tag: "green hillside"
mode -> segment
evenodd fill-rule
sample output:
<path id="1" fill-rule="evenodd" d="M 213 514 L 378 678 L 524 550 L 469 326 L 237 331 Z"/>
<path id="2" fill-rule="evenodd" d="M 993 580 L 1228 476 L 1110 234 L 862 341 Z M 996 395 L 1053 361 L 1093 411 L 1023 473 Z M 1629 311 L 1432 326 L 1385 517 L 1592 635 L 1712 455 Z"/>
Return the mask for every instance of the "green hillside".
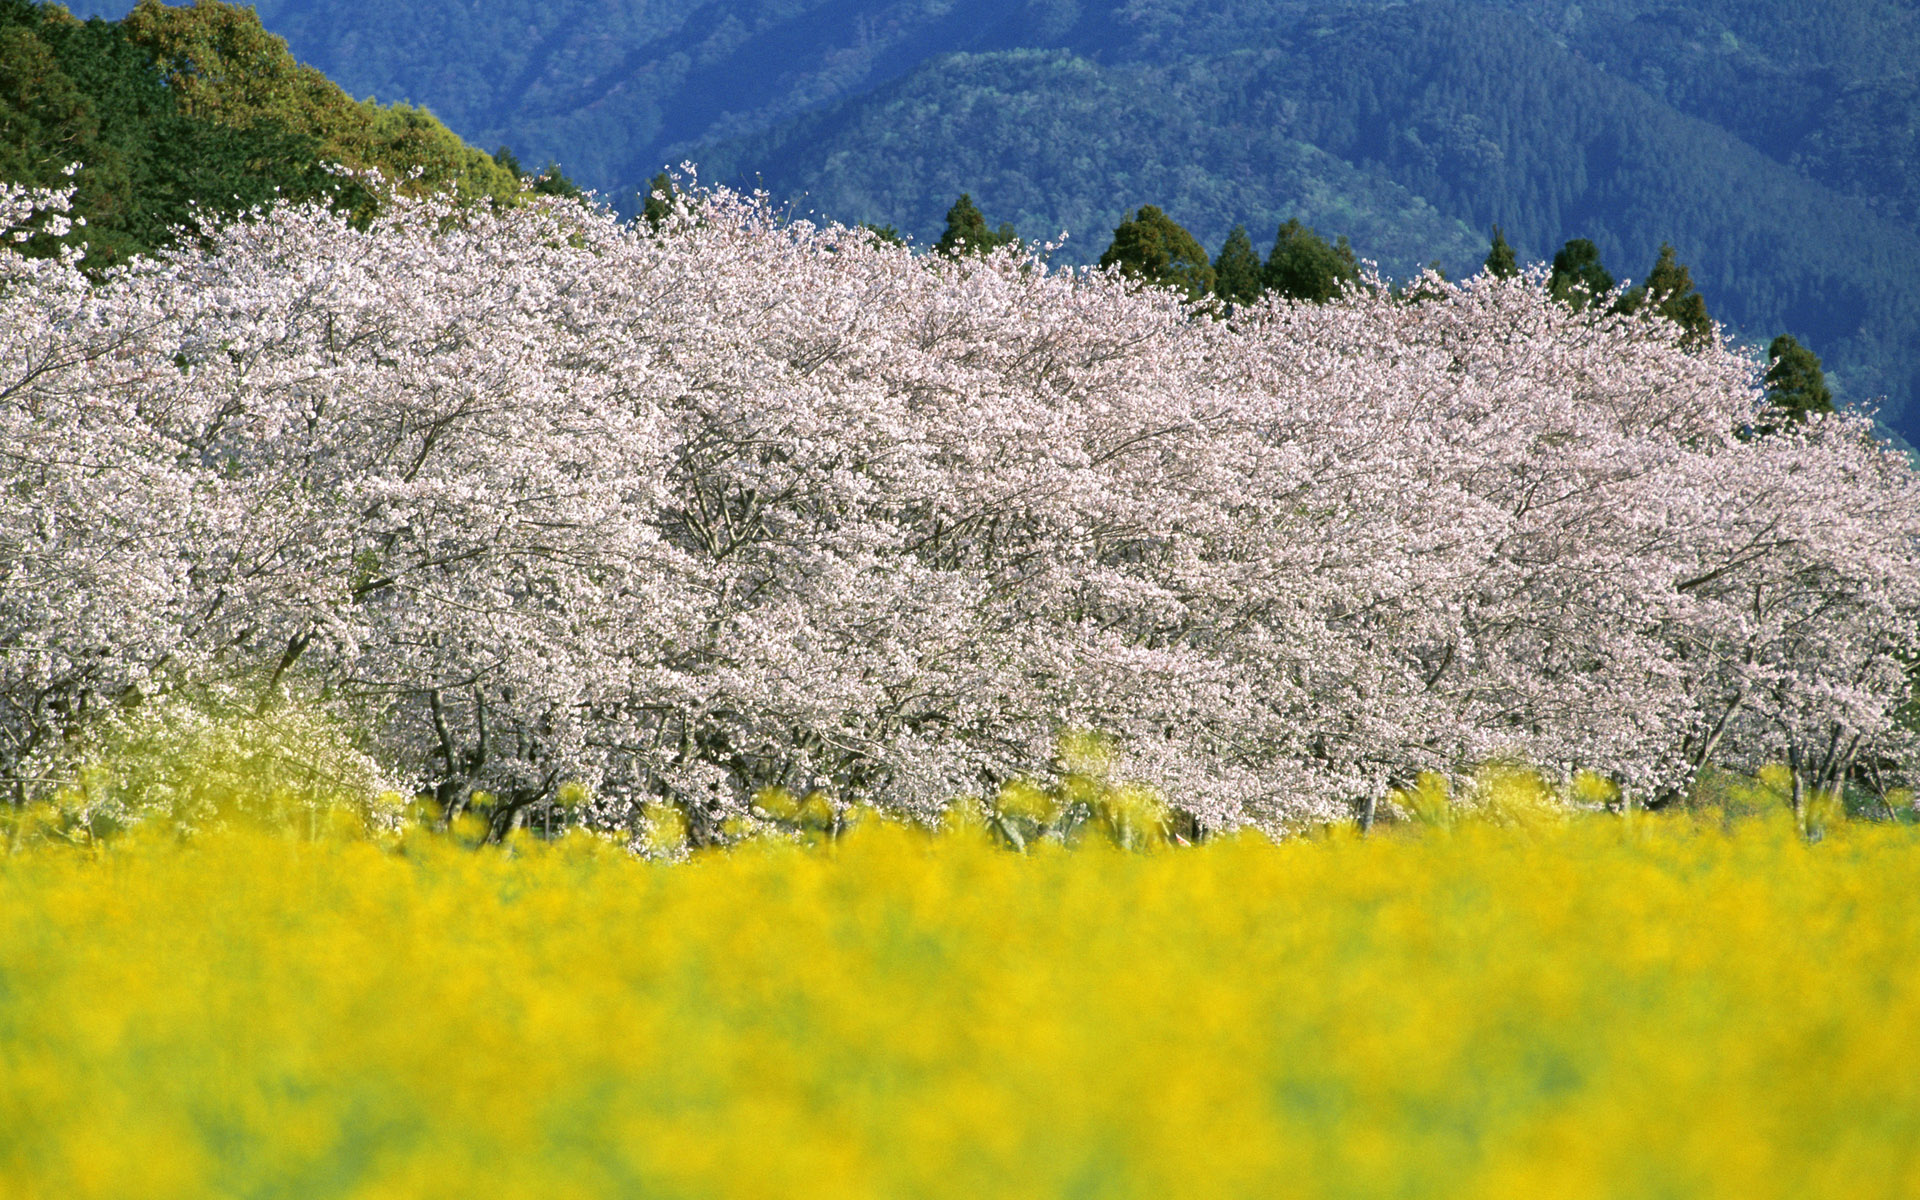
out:
<path id="1" fill-rule="evenodd" d="M 467 199 L 513 200 L 521 187 L 514 171 L 466 144 L 429 113 L 415 107 L 355 101 L 318 71 L 296 62 L 283 40 L 268 33 L 250 11 L 216 2 L 177 8 L 145 2 L 120 21 L 78 20 L 58 5 L 0 0 L 0 181 L 75 189 L 73 211 L 84 220 L 66 240 L 85 243 L 90 264 L 100 268 L 168 242 L 195 211 L 238 212 L 276 199 L 330 197 L 361 210 L 375 202 L 363 186 L 334 174 L 329 164 L 380 169 L 414 191 L 451 188 Z M 49 251 L 57 240 L 42 236 L 29 249 Z"/>
<path id="2" fill-rule="evenodd" d="M 723 180 L 763 179 L 778 192 L 805 194 L 800 206 L 836 216 L 892 222 L 931 242 L 953 197 L 968 190 L 991 212 L 1036 240 L 1070 234 L 1057 256 L 1063 261 L 1092 262 L 1128 209 L 1154 202 L 1194 230 L 1213 253 L 1236 222 L 1270 233 L 1288 216 L 1349 235 L 1364 253 L 1395 273 L 1414 270 L 1437 257 L 1459 268 L 1484 254 L 1484 235 L 1439 211 L 1379 170 L 1355 166 L 1273 124 L 1226 114 L 1219 92 L 1185 70 L 1135 64 L 1107 67 L 1068 52 L 1018 50 L 942 57 L 899 83 L 756 137 L 716 145 L 698 153 L 703 172 Z"/>

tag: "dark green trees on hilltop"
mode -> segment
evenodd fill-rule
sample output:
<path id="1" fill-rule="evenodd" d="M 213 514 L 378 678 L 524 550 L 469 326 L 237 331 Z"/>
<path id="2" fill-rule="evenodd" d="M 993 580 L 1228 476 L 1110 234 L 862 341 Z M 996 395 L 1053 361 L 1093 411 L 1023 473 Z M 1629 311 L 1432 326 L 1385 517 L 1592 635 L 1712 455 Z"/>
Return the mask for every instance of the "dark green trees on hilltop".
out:
<path id="1" fill-rule="evenodd" d="M 1673 245 L 1663 242 L 1656 260 L 1644 281 L 1617 296 L 1606 311 L 1623 314 L 1644 313 L 1664 317 L 1680 328 L 1682 345 L 1696 348 L 1711 345 L 1717 330 L 1686 266 L 1679 262 Z M 1577 310 L 1584 310 L 1609 296 L 1615 288 L 1615 277 L 1602 265 L 1595 243 L 1583 238 L 1569 240 L 1554 257 L 1548 283 L 1550 293 Z M 1496 273 L 1495 260 L 1503 258 L 1511 273 L 1512 256 L 1496 226 L 1494 247 L 1489 252 L 1487 269 Z"/>
<path id="2" fill-rule="evenodd" d="M 1344 234 L 1330 245 L 1312 229 L 1304 226 L 1296 219 L 1289 219 L 1279 229 L 1263 273 L 1263 283 L 1267 289 L 1288 297 L 1323 303 L 1337 296 L 1343 287 L 1359 281 L 1359 270 L 1355 255 Z"/>
<path id="3" fill-rule="evenodd" d="M 1215 276 L 1215 294 L 1228 305 L 1244 305 L 1256 302 L 1262 291 L 1262 263 L 1253 249 L 1250 237 L 1244 225 L 1235 225 L 1214 262 Z"/>
<path id="4" fill-rule="evenodd" d="M 26 0 L 0 0 L 0 180 L 42 187 L 74 187 L 73 212 L 86 221 L 65 239 L 85 245 L 88 265 L 102 267 L 168 243 L 196 210 L 231 214 L 279 199 L 331 198 L 355 211 L 369 211 L 375 199 L 361 184 L 334 174 L 322 164 L 378 169 L 415 192 L 451 188 L 465 199 L 516 203 L 521 186 L 516 170 L 466 144 L 424 110 L 354 100 L 319 73 L 294 61 L 282 40 L 265 32 L 253 11 L 210 0 L 182 8 L 144 0 L 122 21 L 76 20 L 63 7 Z M 28 253 L 51 251 L 52 239 L 30 241 Z M 551 169 L 547 190 L 559 188 L 564 178 Z"/>
<path id="5" fill-rule="evenodd" d="M 1492 231 L 1492 239 L 1489 251 L 1483 263 L 1483 269 L 1490 274 L 1502 278 L 1512 278 L 1520 272 L 1515 251 L 1506 240 L 1500 226 L 1494 225 Z"/>
<path id="6" fill-rule="evenodd" d="M 1764 377 L 1768 407 L 1781 423 L 1802 423 L 1812 414 L 1833 412 L 1832 394 L 1825 381 L 1820 358 L 1790 335 L 1779 335 L 1769 346 L 1769 369 Z"/>
<path id="7" fill-rule="evenodd" d="M 1548 284 L 1550 294 L 1578 310 L 1583 310 L 1609 294 L 1615 286 L 1614 276 L 1601 264 L 1598 248 L 1592 240 L 1577 238 L 1568 241 L 1553 257 Z"/>
<path id="8" fill-rule="evenodd" d="M 1002 246 L 1014 244 L 1018 239 L 1012 224 L 1003 223 L 996 229 L 990 228 L 984 216 L 973 202 L 970 194 L 963 193 L 947 213 L 945 230 L 934 247 L 937 252 L 950 258 L 986 254 Z"/>
<path id="9" fill-rule="evenodd" d="M 1098 261 L 1101 267 L 1117 266 L 1125 277 L 1146 283 L 1180 288 L 1192 302 L 1214 293 L 1216 273 L 1199 241 L 1156 206 L 1147 205 L 1131 213 L 1115 228 L 1112 243 Z"/>
<path id="10" fill-rule="evenodd" d="M 1236 226 L 1211 264 L 1198 240 L 1156 206 L 1148 205 L 1128 214 L 1114 232 L 1113 240 L 1098 261 L 1100 266 L 1118 266 L 1128 278 L 1182 289 L 1191 301 L 1212 296 L 1229 307 L 1244 306 L 1269 293 L 1314 303 L 1325 303 L 1361 280 L 1357 258 L 1344 235 L 1332 244 L 1294 218 L 1279 227 L 1272 252 L 1263 265 L 1244 226 Z"/>
<path id="11" fill-rule="evenodd" d="M 1670 244 L 1662 243 L 1657 261 L 1644 282 L 1623 295 L 1618 305 L 1620 311 L 1631 313 L 1646 308 L 1674 322 L 1682 331 L 1682 343 L 1691 347 L 1702 347 L 1711 344 L 1715 331 L 1703 299 L 1695 288 L 1688 268 L 1678 262 L 1675 250 Z"/>

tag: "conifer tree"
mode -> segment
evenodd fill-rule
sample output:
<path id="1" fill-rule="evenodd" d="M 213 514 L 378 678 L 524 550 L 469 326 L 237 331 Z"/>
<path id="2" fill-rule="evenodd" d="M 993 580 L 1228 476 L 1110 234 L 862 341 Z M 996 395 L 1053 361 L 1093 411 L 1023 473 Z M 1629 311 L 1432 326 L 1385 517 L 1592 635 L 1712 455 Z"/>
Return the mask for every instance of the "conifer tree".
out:
<path id="1" fill-rule="evenodd" d="M 1780 420 L 1796 424 L 1803 423 L 1811 413 L 1833 413 L 1832 393 L 1825 381 L 1820 358 L 1790 334 L 1781 334 L 1769 344 L 1769 368 L 1764 378 L 1767 387 L 1766 399 L 1771 415 Z M 1780 426 L 1776 421 L 1761 425 L 1761 432 L 1770 433 Z"/>
<path id="2" fill-rule="evenodd" d="M 1237 224 L 1229 235 L 1214 262 L 1215 279 L 1214 294 L 1227 304 L 1236 306 L 1254 303 L 1262 293 L 1262 264 L 1254 250 L 1246 228 Z"/>
<path id="3" fill-rule="evenodd" d="M 1644 284 L 1629 291 L 1616 306 L 1619 311 L 1630 313 L 1637 311 L 1644 305 L 1651 305 L 1653 311 L 1675 323 L 1682 331 L 1681 344 L 1693 350 L 1710 345 L 1714 338 L 1714 326 L 1703 299 L 1695 289 L 1687 266 L 1678 262 L 1676 253 L 1670 244 L 1662 243 L 1659 255 Z"/>
<path id="4" fill-rule="evenodd" d="M 933 249 L 951 259 L 964 255 L 983 255 L 1001 246 L 1012 244 L 1018 240 L 1013 225 L 1004 222 L 996 229 L 990 228 L 984 216 L 971 199 L 971 195 L 964 192 L 946 214 L 946 228 Z"/>
<path id="5" fill-rule="evenodd" d="M 1568 241 L 1552 260 L 1549 290 L 1554 297 L 1578 310 L 1584 310 L 1597 299 L 1611 292 L 1615 284 L 1614 278 L 1601 263 L 1597 247 L 1589 239 L 1577 238 Z"/>
<path id="6" fill-rule="evenodd" d="M 1323 303 L 1337 297 L 1346 284 L 1357 282 L 1359 275 L 1358 262 L 1344 234 L 1332 245 L 1310 228 L 1295 219 L 1290 219 L 1278 228 L 1275 242 L 1263 272 L 1263 282 L 1268 289 L 1293 298 Z"/>
<path id="7" fill-rule="evenodd" d="M 1512 278 L 1520 272 L 1514 250 L 1506 240 L 1500 227 L 1496 224 L 1492 228 L 1492 238 L 1489 252 L 1483 264 L 1484 270 L 1498 278 Z"/>
<path id="8" fill-rule="evenodd" d="M 673 180 L 667 172 L 663 171 L 656 174 L 649 182 L 641 215 L 649 227 L 656 229 L 674 210 L 677 194 Z"/>
<path id="9" fill-rule="evenodd" d="M 1112 243 L 1099 260 L 1100 267 L 1117 266 L 1127 278 L 1182 289 L 1193 302 L 1215 291 L 1216 273 L 1199 241 L 1156 206 L 1149 205 L 1132 212 L 1115 229 Z"/>

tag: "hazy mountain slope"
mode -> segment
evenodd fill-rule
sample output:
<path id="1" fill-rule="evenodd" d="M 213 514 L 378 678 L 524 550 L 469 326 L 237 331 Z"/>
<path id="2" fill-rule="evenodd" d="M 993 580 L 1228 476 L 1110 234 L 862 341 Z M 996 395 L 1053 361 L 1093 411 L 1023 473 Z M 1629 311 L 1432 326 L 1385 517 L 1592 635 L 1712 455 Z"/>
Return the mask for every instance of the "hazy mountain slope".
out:
<path id="1" fill-rule="evenodd" d="M 1300 137 L 1350 161 L 1379 165 L 1406 187 L 1479 228 L 1500 221 L 1523 256 L 1542 258 L 1569 235 L 1591 236 L 1616 274 L 1643 275 L 1663 239 L 1676 245 L 1718 315 L 1758 335 L 1785 328 L 1805 337 L 1833 359 L 1856 395 L 1884 390 L 1903 400 L 1920 388 L 1911 347 L 1920 345 L 1920 303 L 1901 264 L 1920 260 L 1920 240 L 1909 225 L 1880 216 L 1869 205 L 1808 179 L 1714 125 L 1687 117 L 1559 47 L 1532 26 L 1503 20 L 1485 7 L 1439 2 L 1320 25 L 1284 40 L 1270 58 L 1272 72 L 1249 95 L 1284 98 Z"/>
<path id="2" fill-rule="evenodd" d="M 925 243 L 936 237 L 953 196 L 968 190 L 994 222 L 1009 221 L 1034 241 L 1070 234 L 1059 260 L 1090 263 L 1105 248 L 1113 227 L 1132 206 L 1155 203 L 1189 226 L 1213 253 L 1234 223 L 1247 223 L 1264 250 L 1278 224 L 1290 215 L 1351 236 L 1360 252 L 1403 274 L 1439 256 L 1459 270 L 1484 255 L 1484 237 L 1375 171 L 1360 170 L 1268 123 L 1249 124 L 1223 114 L 1217 89 L 1181 70 L 1129 65 L 1109 68 L 1063 52 L 1006 51 L 941 58 L 897 83 L 761 136 L 689 151 L 711 176 L 730 181 L 764 180 L 781 194 L 804 193 L 797 207 L 842 217 L 895 223 Z"/>
<path id="3" fill-rule="evenodd" d="M 1515 5 L 1589 61 L 1681 111 L 1718 124 L 1776 160 L 1911 224 L 1920 213 L 1920 8 L 1902 0 L 1813 0 L 1793 4 L 1746 0 L 1697 0 L 1684 4 L 1620 0 L 1585 6 L 1556 2 Z"/>
<path id="4" fill-rule="evenodd" d="M 1031 23 L 1023 0 L 746 0 L 719 4 L 687 0 L 570 0 L 538 5 L 515 0 L 488 6 L 485 18 L 446 0 L 400 7 L 359 0 L 265 0 L 257 6 L 264 21 L 350 90 L 423 102 L 475 142 L 509 142 L 529 157 L 557 156 L 578 179 L 608 190 L 641 182 L 659 166 L 669 145 L 754 130 L 905 73 L 932 54 L 1048 33 L 1045 22 Z"/>
<path id="5" fill-rule="evenodd" d="M 928 58 L 948 53 L 1030 47 L 1065 49 L 1102 61 L 1158 64 L 1261 47 L 1285 31 L 1351 15 L 1402 10 L 1394 0 L 975 0 L 548 0 L 494 0 L 479 10 L 455 0 L 420 0 L 403 7 L 364 0 L 260 0 L 259 14 L 299 55 L 356 94 L 425 103 L 470 139 L 509 141 L 527 157 L 555 156 L 600 188 L 636 183 L 658 166 L 668 148 L 754 132 L 906 75 Z M 1539 31 L 1561 46 L 1682 111 L 1722 125 L 1769 155 L 1862 196 L 1913 195 L 1920 12 L 1903 0 L 1479 0 L 1476 7 Z M 110 1 L 76 8 L 119 16 L 129 5 Z"/>

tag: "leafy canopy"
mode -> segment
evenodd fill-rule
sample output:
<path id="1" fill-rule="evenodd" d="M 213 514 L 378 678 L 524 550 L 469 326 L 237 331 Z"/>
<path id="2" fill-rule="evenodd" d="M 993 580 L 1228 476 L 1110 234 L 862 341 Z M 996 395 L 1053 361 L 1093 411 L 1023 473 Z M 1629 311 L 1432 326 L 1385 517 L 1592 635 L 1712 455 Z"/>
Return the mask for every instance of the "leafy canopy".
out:
<path id="1" fill-rule="evenodd" d="M 1333 245 L 1296 219 L 1290 219 L 1280 226 L 1263 272 L 1263 281 L 1267 289 L 1288 297 L 1323 304 L 1340 295 L 1345 286 L 1358 282 L 1359 270 L 1355 255 L 1344 234 Z"/>
<path id="2" fill-rule="evenodd" d="M 1100 267 L 1117 267 L 1125 278 L 1144 283 L 1176 287 L 1183 291 L 1189 301 L 1196 301 L 1213 292 L 1216 280 L 1215 272 L 1198 240 L 1156 206 L 1148 205 L 1130 213 L 1114 230 L 1112 242 L 1099 260 Z"/>

